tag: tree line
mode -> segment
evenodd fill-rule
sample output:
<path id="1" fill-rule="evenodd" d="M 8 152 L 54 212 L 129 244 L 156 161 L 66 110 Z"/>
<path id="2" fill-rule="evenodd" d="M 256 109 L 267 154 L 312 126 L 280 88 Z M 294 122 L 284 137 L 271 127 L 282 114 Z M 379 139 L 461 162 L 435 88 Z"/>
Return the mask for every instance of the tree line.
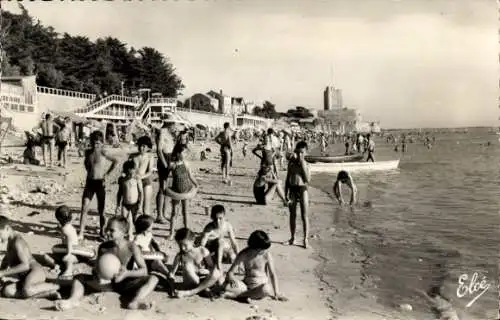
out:
<path id="1" fill-rule="evenodd" d="M 126 95 L 139 88 L 148 88 L 167 97 L 177 97 L 180 93 L 184 86 L 173 65 L 168 58 L 153 47 L 144 47 L 137 50 L 132 47 L 128 48 L 126 44 L 118 39 L 112 37 L 100 38 L 93 42 L 89 38 L 82 36 L 73 36 L 66 33 L 60 34 L 50 26 L 45 26 L 39 21 L 30 16 L 27 10 L 20 4 L 21 14 L 14 14 L 4 10 L 2 15 L 3 47 L 2 71 L 4 76 L 25 76 L 36 75 L 38 85 L 62 89 L 92 93 L 97 95 L 110 94 L 120 94 L 123 86 Z"/>

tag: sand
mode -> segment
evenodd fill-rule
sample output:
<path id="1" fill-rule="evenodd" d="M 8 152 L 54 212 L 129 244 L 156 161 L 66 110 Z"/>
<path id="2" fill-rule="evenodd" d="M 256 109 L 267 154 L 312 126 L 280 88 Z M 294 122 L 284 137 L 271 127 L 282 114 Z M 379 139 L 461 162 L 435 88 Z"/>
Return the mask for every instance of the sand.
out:
<path id="1" fill-rule="evenodd" d="M 226 207 L 227 217 L 235 228 L 240 248 L 244 247 L 250 233 L 258 228 L 268 232 L 273 242 L 271 249 L 275 262 L 282 293 L 289 298 L 289 303 L 264 300 L 248 305 L 221 299 L 214 301 L 198 297 L 183 299 L 170 299 L 165 292 L 154 292 L 149 299 L 156 305 L 149 311 L 130 311 L 121 309 L 117 295 L 109 293 L 85 297 L 80 307 L 62 313 L 53 310 L 53 302 L 45 300 L 18 300 L 0 299 L 0 319 L 221 319 L 249 319 L 253 316 L 262 316 L 257 319 L 417 319 L 410 313 L 384 309 L 376 303 L 376 298 L 365 291 L 371 280 L 361 274 L 362 264 L 368 262 L 354 243 L 352 233 L 334 228 L 332 209 L 334 204 L 327 194 L 316 189 L 311 189 L 311 244 L 313 249 L 281 245 L 289 238 L 288 211 L 277 198 L 267 206 L 255 205 L 251 188 L 257 169 L 256 157 L 250 156 L 243 160 L 241 152 L 236 151 L 231 186 L 222 183 L 219 173 L 217 152 L 210 153 L 208 161 L 199 162 L 199 149 L 209 147 L 216 151 L 216 146 L 195 144 L 192 148 L 191 165 L 200 183 L 200 191 L 189 207 L 189 227 L 199 232 L 210 219 L 204 213 L 205 207 L 220 203 Z M 48 170 L 44 168 L 15 164 L 2 167 L 0 181 L 2 186 L 8 187 L 11 200 L 4 194 L 3 201 L 1 212 L 16 222 L 15 229 L 22 232 L 34 253 L 49 251 L 52 246 L 59 242 L 54 215 L 55 208 L 64 203 L 75 211 L 74 224 L 78 226 L 81 196 L 84 178 L 83 160 L 72 151 L 69 158 L 69 165 L 66 170 L 59 168 Z M 169 255 L 170 264 L 177 250 L 176 244 L 165 239 L 168 225 L 156 225 L 154 232 L 161 245 Z M 116 178 L 106 182 L 107 198 L 106 212 L 110 217 L 115 210 Z M 94 200 L 88 230 L 97 231 L 98 219 Z M 112 149 L 124 160 L 131 148 Z M 335 260 L 326 260 L 322 254 L 324 248 L 334 252 Z M 301 222 L 299 218 L 297 242 L 302 242 Z M 79 265 L 77 270 L 90 270 L 84 265 Z M 7 151 L 21 153 L 22 149 L 11 149 Z M 181 217 L 177 218 L 177 227 L 181 226 Z M 286 174 L 283 170 L 280 174 L 283 180 Z M 28 193 L 34 190 L 43 192 Z"/>

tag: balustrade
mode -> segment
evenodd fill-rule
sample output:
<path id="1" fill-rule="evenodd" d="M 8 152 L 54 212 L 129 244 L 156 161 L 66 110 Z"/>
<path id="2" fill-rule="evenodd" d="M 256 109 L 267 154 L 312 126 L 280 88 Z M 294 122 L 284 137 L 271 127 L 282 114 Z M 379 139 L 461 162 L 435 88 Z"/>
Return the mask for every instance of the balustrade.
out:
<path id="1" fill-rule="evenodd" d="M 37 86 L 37 92 L 40 93 L 57 95 L 83 99 L 94 100 L 96 96 L 95 94 L 92 94 L 75 91 L 55 88 L 41 86 Z"/>

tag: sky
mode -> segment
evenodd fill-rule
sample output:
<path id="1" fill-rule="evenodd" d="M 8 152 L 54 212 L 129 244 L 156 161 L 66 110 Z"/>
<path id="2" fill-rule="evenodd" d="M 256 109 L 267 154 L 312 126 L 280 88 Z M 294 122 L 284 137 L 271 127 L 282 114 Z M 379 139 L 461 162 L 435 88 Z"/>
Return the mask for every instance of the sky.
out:
<path id="1" fill-rule="evenodd" d="M 222 89 L 225 94 L 259 102 L 269 99 L 281 112 L 295 106 L 323 109 L 323 91 L 328 84 L 342 89 L 345 106 L 359 109 L 365 121 L 379 121 L 384 128 L 486 126 L 499 126 L 498 9 L 494 0 L 210 0 L 117 1 L 84 1 L 22 2 L 33 17 L 63 33 L 87 36 L 92 40 L 107 36 L 115 37 L 135 48 L 150 46 L 159 50 L 172 62 L 186 87 L 183 91 L 184 98 L 196 93 Z M 19 12 L 16 2 L 1 2 L 5 10 Z"/>

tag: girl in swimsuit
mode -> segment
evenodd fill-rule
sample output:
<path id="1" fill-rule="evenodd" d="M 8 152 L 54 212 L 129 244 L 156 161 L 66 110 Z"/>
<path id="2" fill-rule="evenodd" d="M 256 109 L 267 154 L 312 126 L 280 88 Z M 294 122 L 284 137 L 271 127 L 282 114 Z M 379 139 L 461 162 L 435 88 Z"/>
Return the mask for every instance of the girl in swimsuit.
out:
<path id="1" fill-rule="evenodd" d="M 174 147 L 172 154 L 172 162 L 169 171 L 172 171 L 172 185 L 171 190 L 178 193 L 188 193 L 193 187 L 198 188 L 198 184 L 188 164 L 184 159 L 184 152 L 187 148 L 186 145 L 179 144 Z M 172 199 L 172 210 L 170 224 L 170 239 L 174 240 L 174 232 L 175 218 L 178 204 L 181 203 L 182 209 L 184 227 L 187 228 L 187 208 L 189 203 L 189 199 L 177 200 Z"/>
<path id="2" fill-rule="evenodd" d="M 271 242 L 267 234 L 264 231 L 258 230 L 252 233 L 248 239 L 248 247 L 242 250 L 237 256 L 234 262 L 227 273 L 225 285 L 226 292 L 222 296 L 226 298 L 241 300 L 248 303 L 253 299 L 258 300 L 268 297 L 281 301 L 287 301 L 287 298 L 280 294 L 278 284 L 275 268 L 271 254 L 268 249 L 270 248 Z M 245 274 L 243 281 L 238 280 L 234 277 L 234 273 L 239 264 L 244 264 Z"/>

